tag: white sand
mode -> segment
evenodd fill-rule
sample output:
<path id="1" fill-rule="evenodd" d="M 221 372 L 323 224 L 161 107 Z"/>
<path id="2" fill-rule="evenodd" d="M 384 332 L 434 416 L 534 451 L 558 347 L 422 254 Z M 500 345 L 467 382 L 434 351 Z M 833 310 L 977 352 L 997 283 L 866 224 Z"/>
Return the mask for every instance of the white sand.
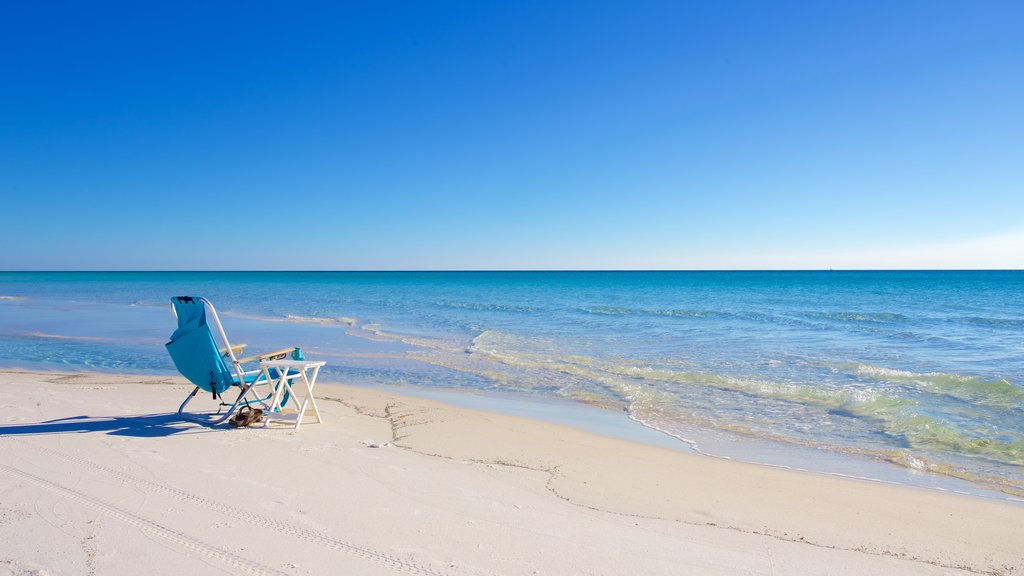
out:
<path id="1" fill-rule="evenodd" d="M 341 386 L 317 386 L 325 424 L 307 424 L 298 432 L 286 428 L 208 429 L 168 416 L 190 389 L 183 380 L 90 374 L 0 373 L 0 574 L 447 574 L 454 575 L 687 574 L 1024 574 L 1024 505 L 716 460 L 597 436 L 551 424 L 456 408 L 421 399 Z"/>

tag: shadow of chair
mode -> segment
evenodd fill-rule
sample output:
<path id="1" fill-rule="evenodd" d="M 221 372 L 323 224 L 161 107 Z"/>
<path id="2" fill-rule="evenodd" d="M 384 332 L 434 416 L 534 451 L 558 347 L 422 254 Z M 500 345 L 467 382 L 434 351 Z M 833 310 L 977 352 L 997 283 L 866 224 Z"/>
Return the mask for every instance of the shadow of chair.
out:
<path id="1" fill-rule="evenodd" d="M 0 425 L 0 437 L 6 436 L 60 434 L 77 433 L 104 433 L 117 436 L 146 437 L 164 437 L 184 432 L 199 433 L 209 430 L 195 428 L 180 420 L 176 413 L 165 413 L 128 416 L 96 417 L 82 415 L 50 420 L 36 423 Z"/>

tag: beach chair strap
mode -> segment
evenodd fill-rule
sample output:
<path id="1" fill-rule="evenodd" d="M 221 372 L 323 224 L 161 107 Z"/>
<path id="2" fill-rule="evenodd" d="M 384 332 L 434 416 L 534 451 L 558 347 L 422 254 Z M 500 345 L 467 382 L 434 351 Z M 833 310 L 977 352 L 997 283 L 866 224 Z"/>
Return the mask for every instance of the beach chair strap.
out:
<path id="1" fill-rule="evenodd" d="M 219 395 L 217 391 L 216 380 L 215 382 L 214 372 L 210 370 L 210 386 L 212 393 L 212 399 L 216 401 Z"/>

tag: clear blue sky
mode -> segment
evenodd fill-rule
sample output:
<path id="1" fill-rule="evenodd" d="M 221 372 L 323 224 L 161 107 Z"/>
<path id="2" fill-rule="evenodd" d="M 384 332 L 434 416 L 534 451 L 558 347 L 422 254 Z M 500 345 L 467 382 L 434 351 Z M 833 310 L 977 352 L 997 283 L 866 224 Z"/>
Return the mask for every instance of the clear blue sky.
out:
<path id="1" fill-rule="evenodd" d="M 1024 267 L 1024 3 L 976 1 L 866 2 L 585 2 L 81 2 L 5 2 L 0 10 L 0 269 L 296 269 Z"/>

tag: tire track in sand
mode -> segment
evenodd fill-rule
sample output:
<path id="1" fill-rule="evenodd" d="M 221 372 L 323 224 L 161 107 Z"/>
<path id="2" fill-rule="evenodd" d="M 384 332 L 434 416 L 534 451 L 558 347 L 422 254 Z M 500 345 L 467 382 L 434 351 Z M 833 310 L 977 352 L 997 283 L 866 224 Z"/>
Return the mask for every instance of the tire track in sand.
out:
<path id="1" fill-rule="evenodd" d="M 426 567 L 355 544 L 341 540 L 321 532 L 236 507 L 185 491 L 179 488 L 158 482 L 144 479 L 122 471 L 94 462 L 83 457 L 36 445 L 30 445 L 33 451 L 46 453 L 88 468 L 102 472 L 123 482 L 151 492 L 158 492 L 199 507 L 309 542 L 323 547 L 341 551 L 403 573 L 419 576 L 446 576 L 446 574 Z M 9 439 L 25 444 L 23 440 Z"/>
<path id="2" fill-rule="evenodd" d="M 115 518 L 137 528 L 146 533 L 174 543 L 192 552 L 209 557 L 250 574 L 261 576 L 291 576 L 287 573 L 237 555 L 231 552 L 197 539 L 183 532 L 169 528 L 149 519 L 97 498 L 88 495 L 69 487 L 5 464 L 0 464 L 0 469 L 8 473 L 31 481 L 111 517 Z"/>

